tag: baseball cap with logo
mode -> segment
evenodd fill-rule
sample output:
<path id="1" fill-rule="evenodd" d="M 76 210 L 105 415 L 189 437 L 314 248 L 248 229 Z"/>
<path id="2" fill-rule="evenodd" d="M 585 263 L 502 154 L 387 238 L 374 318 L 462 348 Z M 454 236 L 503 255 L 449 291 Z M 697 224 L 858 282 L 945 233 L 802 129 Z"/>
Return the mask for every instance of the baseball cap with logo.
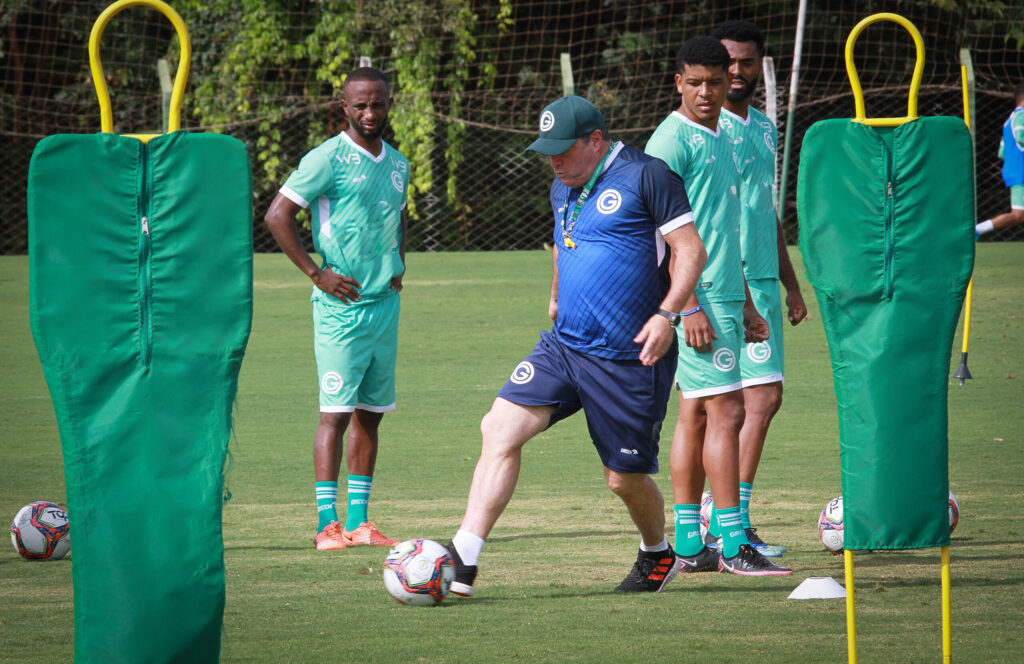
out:
<path id="1" fill-rule="evenodd" d="M 526 150 L 550 156 L 559 155 L 571 148 L 577 138 L 589 135 L 592 131 L 605 128 L 604 118 L 600 111 L 586 99 L 578 96 L 565 96 L 546 106 L 539 117 L 540 136 Z"/>

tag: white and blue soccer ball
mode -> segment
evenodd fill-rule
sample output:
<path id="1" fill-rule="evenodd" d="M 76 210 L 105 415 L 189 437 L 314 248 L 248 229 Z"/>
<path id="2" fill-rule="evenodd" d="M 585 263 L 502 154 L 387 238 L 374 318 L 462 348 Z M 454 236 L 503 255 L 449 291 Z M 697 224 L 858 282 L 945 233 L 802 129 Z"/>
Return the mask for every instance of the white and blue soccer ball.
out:
<path id="1" fill-rule="evenodd" d="M 700 524 L 699 526 L 702 542 L 708 532 L 710 519 L 712 513 L 713 499 L 712 493 L 709 489 L 702 493 L 701 499 L 699 517 Z"/>
<path id="2" fill-rule="evenodd" d="M 839 496 L 829 502 L 821 512 L 818 522 L 818 534 L 823 546 L 835 555 L 843 551 L 844 539 L 843 498 Z"/>
<path id="3" fill-rule="evenodd" d="M 384 563 L 384 580 L 386 588 L 393 598 L 403 604 L 422 606 L 433 606 L 439 604 L 448 593 L 454 577 L 454 564 L 451 556 L 446 548 L 437 542 L 426 539 L 413 539 L 399 543 L 391 549 Z"/>
<path id="4" fill-rule="evenodd" d="M 20 508 L 11 525 L 11 540 L 16 551 L 24 558 L 30 560 L 55 560 L 64 557 L 70 549 L 70 527 L 67 511 L 57 504 L 47 501 L 37 501 Z"/>

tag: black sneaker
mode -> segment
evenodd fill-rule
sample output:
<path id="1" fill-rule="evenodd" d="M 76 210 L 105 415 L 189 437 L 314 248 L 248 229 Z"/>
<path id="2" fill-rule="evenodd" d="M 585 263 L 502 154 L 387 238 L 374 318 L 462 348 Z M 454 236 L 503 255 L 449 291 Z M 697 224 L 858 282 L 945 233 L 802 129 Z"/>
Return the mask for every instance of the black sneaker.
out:
<path id="1" fill-rule="evenodd" d="M 739 551 L 736 556 L 729 558 L 722 556 L 719 563 L 719 572 L 729 572 L 740 575 L 758 576 L 777 575 L 789 575 L 793 573 L 791 569 L 783 567 L 769 560 L 759 553 L 755 548 L 748 544 L 739 546 Z"/>
<path id="2" fill-rule="evenodd" d="M 449 542 L 446 547 L 454 562 L 455 572 L 454 578 L 450 586 L 450 592 L 457 595 L 470 598 L 473 594 L 473 584 L 478 571 L 478 566 L 474 565 L 465 565 L 462 561 L 453 543 Z"/>
<path id="3" fill-rule="evenodd" d="M 680 564 L 680 572 L 685 573 L 691 573 L 711 571 L 717 571 L 719 567 L 720 552 L 707 546 L 704 546 L 701 551 L 692 556 L 682 556 L 677 554 Z"/>
<path id="4" fill-rule="evenodd" d="M 766 543 L 757 535 L 756 528 L 747 528 L 744 531 L 750 544 L 761 553 L 764 557 L 781 557 L 787 551 L 786 547 L 779 545 L 770 545 Z"/>
<path id="5" fill-rule="evenodd" d="M 615 590 L 619 592 L 660 592 L 679 572 L 680 560 L 670 547 L 662 551 L 652 552 L 639 551 L 637 559 L 631 571 Z"/>

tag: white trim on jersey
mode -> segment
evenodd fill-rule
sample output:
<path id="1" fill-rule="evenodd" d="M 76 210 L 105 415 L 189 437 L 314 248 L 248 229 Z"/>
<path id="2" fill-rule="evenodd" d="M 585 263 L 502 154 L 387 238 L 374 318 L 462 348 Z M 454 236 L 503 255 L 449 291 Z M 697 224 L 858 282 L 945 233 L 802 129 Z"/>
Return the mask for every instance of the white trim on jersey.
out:
<path id="1" fill-rule="evenodd" d="M 299 194 L 287 186 L 282 186 L 278 192 L 305 210 L 309 205 L 309 202 Z"/>
<path id="2" fill-rule="evenodd" d="M 321 195 L 317 200 L 320 226 L 320 233 L 325 237 L 329 239 L 332 237 L 332 233 L 330 223 L 331 209 L 330 200 L 325 196 Z"/>
<path id="3" fill-rule="evenodd" d="M 712 130 L 707 127 L 692 120 L 677 110 L 673 110 L 672 115 L 676 116 L 685 123 L 702 130 L 716 137 L 720 136 L 720 129 Z"/>
<path id="4" fill-rule="evenodd" d="M 695 218 L 692 212 L 689 212 L 672 219 L 659 226 L 660 234 L 663 236 L 689 223 L 694 223 Z"/>
<path id="5" fill-rule="evenodd" d="M 735 113 L 729 110 L 723 106 L 721 110 L 722 113 L 726 113 L 737 120 L 737 121 L 745 126 L 749 126 L 751 121 L 752 114 L 748 110 L 748 114 L 746 118 L 742 118 Z"/>
<path id="6" fill-rule="evenodd" d="M 352 147 L 365 155 L 370 159 L 376 163 L 382 162 L 386 155 L 387 151 L 387 143 L 382 141 L 382 148 L 380 154 L 376 156 L 372 155 L 369 151 L 359 145 L 349 136 L 347 132 L 343 132 L 339 135 Z"/>
<path id="7" fill-rule="evenodd" d="M 779 382 L 780 383 L 784 382 L 784 377 L 782 373 L 775 373 L 767 376 L 745 379 L 741 380 L 741 384 L 743 388 L 760 385 Z"/>
<path id="8" fill-rule="evenodd" d="M 612 142 L 612 152 L 606 160 L 602 169 L 602 175 L 607 172 L 615 158 L 617 157 L 619 153 L 625 146 L 621 141 Z"/>

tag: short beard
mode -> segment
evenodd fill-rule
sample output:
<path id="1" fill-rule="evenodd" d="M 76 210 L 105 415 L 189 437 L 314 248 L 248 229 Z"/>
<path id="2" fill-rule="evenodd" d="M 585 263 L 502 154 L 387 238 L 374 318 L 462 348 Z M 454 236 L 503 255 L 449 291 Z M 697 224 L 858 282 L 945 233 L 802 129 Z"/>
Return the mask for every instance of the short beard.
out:
<path id="1" fill-rule="evenodd" d="M 365 140 L 372 142 L 380 139 L 388 125 L 388 121 L 386 119 L 375 132 L 369 133 L 364 130 L 361 125 L 352 121 L 350 117 L 348 120 L 349 125 L 359 136 Z"/>
<path id="2" fill-rule="evenodd" d="M 730 88 L 726 96 L 727 101 L 734 103 L 738 103 L 749 102 L 753 95 L 759 79 L 752 80 L 754 81 L 748 82 L 741 90 L 734 90 Z"/>

